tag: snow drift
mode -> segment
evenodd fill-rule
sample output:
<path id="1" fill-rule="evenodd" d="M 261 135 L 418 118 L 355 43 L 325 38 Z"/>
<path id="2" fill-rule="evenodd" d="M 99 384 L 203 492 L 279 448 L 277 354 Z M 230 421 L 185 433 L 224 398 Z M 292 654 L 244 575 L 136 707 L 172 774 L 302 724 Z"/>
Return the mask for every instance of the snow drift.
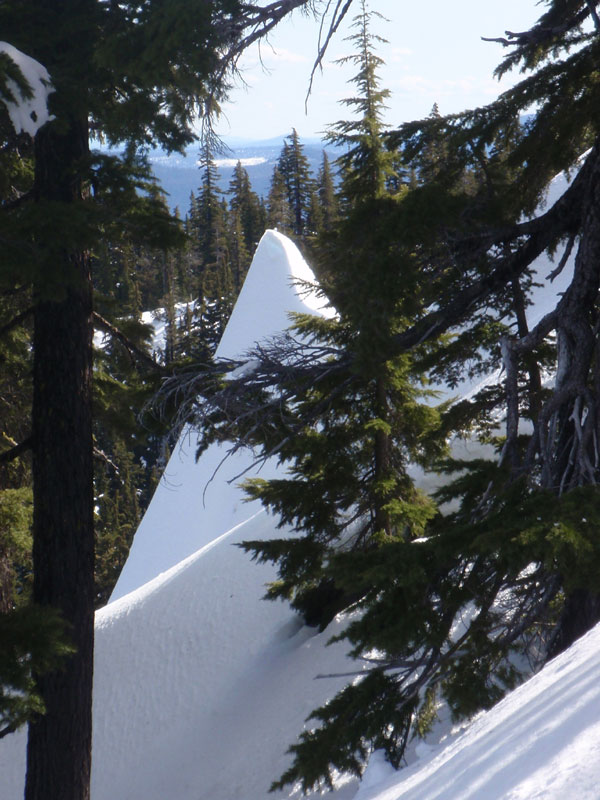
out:
<path id="1" fill-rule="evenodd" d="M 276 521 L 255 504 L 245 503 L 240 489 L 227 480 L 249 464 L 248 455 L 224 466 L 207 486 L 223 454 L 215 445 L 196 464 L 194 438 L 188 432 L 173 455 L 135 539 L 130 556 L 110 604 L 97 614 L 92 800 L 266 800 L 270 784 L 290 763 L 285 748 L 296 739 L 309 712 L 332 696 L 347 679 L 317 677 L 360 668 L 346 658 L 344 644 L 325 645 L 344 622 L 336 619 L 323 635 L 306 628 L 285 604 L 263 602 L 264 584 L 274 577 L 271 567 L 256 565 L 233 543 L 276 535 Z M 600 628 L 591 633 L 493 709 L 457 733 L 449 733 L 441 743 L 411 745 L 412 766 L 396 774 L 375 753 L 361 786 L 351 780 L 335 792 L 336 800 L 529 800 L 533 798 L 593 800 L 600 782 Z M 272 230 L 263 236 L 218 352 L 221 357 L 240 356 L 249 345 L 288 326 L 287 311 L 319 311 L 317 299 L 300 294 L 293 281 L 312 276 L 292 242 Z M 0 740 L 0 799 L 19 800 L 23 792 L 25 733 Z M 530 315 L 539 318 L 563 287 L 557 284 L 540 292 Z M 293 790 L 273 795 L 279 799 L 298 796 Z M 539 272 L 544 278 L 551 267 L 541 262 Z"/>
<path id="2" fill-rule="evenodd" d="M 136 535 L 127 564 L 113 593 L 113 601 L 97 614 L 95 667 L 92 800 L 256 800 L 267 797 L 269 785 L 287 767 L 286 747 L 295 740 L 309 712 L 340 689 L 345 679 L 315 678 L 320 674 L 356 669 L 341 645 L 325 647 L 334 630 L 316 635 L 285 604 L 262 602 L 266 583 L 275 577 L 272 567 L 257 566 L 233 543 L 282 533 L 258 503 L 245 503 L 242 490 L 227 480 L 252 463 L 248 454 L 240 454 L 213 475 L 225 452 L 214 444 L 196 464 L 194 435 L 187 430 L 174 454 Z M 315 279 L 295 246 L 284 236 L 269 230 L 260 242 L 241 293 L 218 350 L 220 358 L 240 356 L 254 342 L 274 335 L 289 326 L 289 311 L 321 313 L 320 301 L 297 284 Z M 23 790 L 25 735 L 23 731 L 0 742 L 0 797 L 5 800 L 21 799 Z"/>

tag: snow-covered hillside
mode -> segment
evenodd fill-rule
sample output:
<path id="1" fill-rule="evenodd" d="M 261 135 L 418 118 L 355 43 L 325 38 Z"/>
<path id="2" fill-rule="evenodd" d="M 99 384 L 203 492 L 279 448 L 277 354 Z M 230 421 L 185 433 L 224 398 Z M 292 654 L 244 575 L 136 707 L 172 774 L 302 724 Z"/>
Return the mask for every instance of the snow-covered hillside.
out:
<path id="1" fill-rule="evenodd" d="M 423 757 L 411 767 L 390 776 L 384 765 L 374 764 L 372 775 L 366 774 L 364 783 L 354 800 L 597 800 L 600 795 L 600 627 L 596 627 L 567 651 L 552 661 L 538 674 L 509 695 L 490 711 L 479 716 L 460 734 L 450 737 L 435 748 L 423 748 Z"/>
<path id="2" fill-rule="evenodd" d="M 176 564 L 225 532 L 249 519 L 262 508 L 259 502 L 250 503 L 244 502 L 244 494 L 236 484 L 227 483 L 251 464 L 251 456 L 242 452 L 224 463 L 217 475 L 213 476 L 224 456 L 225 449 L 214 444 L 203 455 L 199 463 L 195 463 L 195 436 L 185 431 L 167 466 L 159 489 L 156 493 L 135 536 L 130 554 L 111 599 L 121 597 Z M 215 355 L 223 359 L 239 357 L 256 342 L 270 337 L 290 326 L 290 312 L 324 313 L 323 301 L 303 290 L 299 282 L 314 282 L 314 276 L 296 247 L 290 240 L 275 231 L 267 231 L 260 242 L 237 302 Z M 262 467 L 261 476 L 266 477 L 275 469 L 275 464 Z"/>
<path id="3" fill-rule="evenodd" d="M 267 797 L 269 785 L 287 767 L 286 747 L 294 741 L 308 713 L 340 688 L 344 680 L 315 676 L 357 668 L 346 659 L 344 646 L 325 647 L 333 629 L 321 635 L 303 625 L 285 604 L 262 602 L 266 583 L 274 577 L 273 569 L 255 565 L 234 543 L 241 540 L 281 535 L 272 519 L 257 505 L 244 503 L 241 490 L 227 480 L 250 463 L 248 454 L 226 464 L 208 484 L 224 452 L 215 445 L 196 463 L 193 437 L 187 432 L 173 455 L 134 541 L 130 556 L 113 595 L 116 600 L 97 614 L 92 800 L 256 800 Z M 298 289 L 294 282 L 314 277 L 292 242 L 271 230 L 262 239 L 217 354 L 224 358 L 241 355 L 248 346 L 289 326 L 289 311 L 322 313 L 319 300 Z M 22 797 L 25 733 L 0 741 L 0 799 L 12 800 Z"/>
<path id="4" fill-rule="evenodd" d="M 344 622 L 336 619 L 322 635 L 304 626 L 285 604 L 263 602 L 264 584 L 274 577 L 271 567 L 254 565 L 234 542 L 280 535 L 275 522 L 257 505 L 244 503 L 240 489 L 227 481 L 249 464 L 248 455 L 226 465 L 212 478 L 223 452 L 214 446 L 196 464 L 193 435 L 187 434 L 174 454 L 136 537 L 112 602 L 97 614 L 92 800 L 267 800 L 269 783 L 279 776 L 289 762 L 284 750 L 296 739 L 309 712 L 341 688 L 344 678 L 319 677 L 361 668 L 346 658 L 344 644 L 325 645 Z M 491 711 L 480 716 L 460 733 L 448 733 L 445 740 L 411 744 L 408 768 L 395 774 L 375 753 L 361 786 L 350 780 L 333 794 L 337 800 L 527 800 L 591 800 L 600 794 L 600 628 L 593 631 Z M 292 242 L 272 230 L 263 236 L 218 353 L 223 357 L 240 356 L 250 344 L 286 327 L 288 310 L 320 312 L 316 298 L 301 296 L 292 281 L 312 276 Z M 25 733 L 0 740 L 0 800 L 20 800 L 23 792 Z M 541 293 L 531 316 L 540 315 L 562 287 L 556 285 Z M 298 796 L 293 790 L 272 795 L 280 800 Z M 541 276 L 551 271 L 548 263 L 539 265 Z"/>

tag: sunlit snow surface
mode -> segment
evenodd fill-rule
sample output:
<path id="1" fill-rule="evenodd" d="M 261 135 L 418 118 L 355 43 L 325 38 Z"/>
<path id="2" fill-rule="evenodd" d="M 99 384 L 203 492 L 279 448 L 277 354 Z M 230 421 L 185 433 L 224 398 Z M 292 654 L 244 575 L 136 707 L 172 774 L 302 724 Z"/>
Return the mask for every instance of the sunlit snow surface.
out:
<path id="1" fill-rule="evenodd" d="M 4 102 L 7 108 L 10 119 L 17 133 L 26 132 L 33 138 L 40 127 L 53 118 L 49 114 L 47 107 L 47 99 L 49 94 L 55 90 L 51 85 L 50 77 L 45 67 L 13 46 L 5 42 L 0 42 L 0 52 L 6 54 L 20 69 L 32 92 L 32 97 L 23 97 L 19 88 L 12 79 L 6 79 L 6 84 L 14 99 L 4 98 L 0 95 L 0 101 Z"/>
<path id="2" fill-rule="evenodd" d="M 461 735 L 435 748 L 427 758 L 371 787 L 361 787 L 355 800 L 597 800 L 600 795 L 600 628 L 596 627 L 567 651 L 552 661 L 536 676 L 513 692 L 490 711 L 477 717 Z"/>
<path id="3" fill-rule="evenodd" d="M 240 453 L 221 464 L 227 449 L 214 444 L 205 452 L 199 462 L 195 462 L 196 436 L 188 430 L 183 435 L 168 464 L 160 485 L 135 536 L 128 560 L 111 599 L 118 598 L 140 586 L 193 553 L 213 539 L 249 518 L 263 507 L 259 502 L 247 503 L 235 477 L 251 464 L 251 456 L 247 453 Z M 302 288 L 306 282 L 314 282 L 314 275 L 293 243 L 286 237 L 274 231 L 267 231 L 261 239 L 235 307 L 217 350 L 217 358 L 234 358 L 243 356 L 244 352 L 258 341 L 263 341 L 289 327 L 289 312 L 324 313 L 324 300 Z M 276 468 L 275 463 L 262 467 L 261 477 L 272 477 Z"/>
<path id="4" fill-rule="evenodd" d="M 97 614 L 92 800 L 267 800 L 269 785 L 290 763 L 285 748 L 295 741 L 309 712 L 335 693 L 346 679 L 316 677 L 359 668 L 346 658 L 344 644 L 325 645 L 344 623 L 337 619 L 322 635 L 304 626 L 285 604 L 263 602 L 264 584 L 274 577 L 271 567 L 255 565 L 234 543 L 241 540 L 285 535 L 257 505 L 243 503 L 240 489 L 226 480 L 245 463 L 226 466 L 208 486 L 204 503 L 202 493 L 220 455 L 209 451 L 195 464 L 193 442 L 186 442 L 174 455 L 136 536 L 130 558 L 114 596 L 119 598 Z M 492 710 L 443 740 L 411 745 L 410 766 L 395 774 L 378 753 L 374 754 L 361 786 L 351 781 L 333 794 L 338 800 L 597 800 L 600 791 L 600 629 L 593 631 Z M 263 237 L 220 349 L 220 356 L 236 356 L 256 341 L 287 326 L 286 310 L 316 310 L 317 300 L 298 297 L 292 279 L 311 277 L 295 246 L 274 231 Z M 0 739 L 0 800 L 22 800 L 25 734 Z M 541 293 L 533 315 L 543 314 L 562 287 L 556 285 Z M 293 791 L 270 795 L 279 799 L 298 796 Z M 539 269 L 544 276 L 552 267 L 545 262 Z"/>

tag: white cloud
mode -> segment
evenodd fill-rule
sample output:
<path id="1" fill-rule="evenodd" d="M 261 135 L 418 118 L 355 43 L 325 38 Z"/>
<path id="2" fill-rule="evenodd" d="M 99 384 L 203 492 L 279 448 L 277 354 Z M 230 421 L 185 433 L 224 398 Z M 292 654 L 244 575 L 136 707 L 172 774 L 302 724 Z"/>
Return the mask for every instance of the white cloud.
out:
<path id="1" fill-rule="evenodd" d="M 413 51 L 409 48 L 403 47 L 394 47 L 391 51 L 391 57 L 389 60 L 394 63 L 403 62 L 405 61 L 407 56 L 413 55 Z"/>

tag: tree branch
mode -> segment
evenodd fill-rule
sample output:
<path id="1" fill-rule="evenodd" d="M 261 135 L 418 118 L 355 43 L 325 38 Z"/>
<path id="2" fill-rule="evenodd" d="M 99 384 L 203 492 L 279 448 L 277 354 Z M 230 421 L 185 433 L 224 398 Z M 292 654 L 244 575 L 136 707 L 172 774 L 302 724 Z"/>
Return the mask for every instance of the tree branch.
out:
<path id="1" fill-rule="evenodd" d="M 17 458 L 29 450 L 33 449 L 33 437 L 29 436 L 25 440 L 6 451 L 0 453 L 0 464 L 9 462 Z"/>
<path id="2" fill-rule="evenodd" d="M 319 35 L 318 53 L 311 72 L 307 94 L 305 100 L 305 110 L 312 90 L 314 79 L 317 69 L 322 68 L 322 62 L 332 38 L 335 34 L 350 8 L 353 0 L 345 0 L 343 7 L 342 6 L 343 0 L 337 0 L 330 25 L 326 34 L 325 41 L 321 44 L 325 16 L 331 4 L 331 0 L 327 4 L 326 10 L 322 17 Z"/>
<path id="3" fill-rule="evenodd" d="M 164 368 L 159 364 L 155 360 L 136 345 L 120 330 L 94 310 L 93 319 L 99 328 L 115 338 L 127 349 L 131 357 L 135 356 L 147 366 L 151 369 L 156 372 L 164 373 Z"/>
<path id="4" fill-rule="evenodd" d="M 34 307 L 29 307 L 24 311 L 14 317 L 11 321 L 0 327 L 0 337 L 5 335 L 15 328 L 19 326 L 22 322 L 32 315 L 34 311 Z"/>
<path id="5" fill-rule="evenodd" d="M 105 452 L 94 446 L 93 453 L 94 459 L 106 465 L 111 467 L 117 475 L 120 473 L 119 467 L 115 464 Z"/>
<path id="6" fill-rule="evenodd" d="M 17 723 L 13 723 L 0 730 L 0 739 L 1 739 L 10 734 L 15 732 L 19 726 Z"/>
<path id="7" fill-rule="evenodd" d="M 544 251 L 562 235 L 574 235 L 580 222 L 583 196 L 596 161 L 600 156 L 600 145 L 596 144 L 570 186 L 549 210 L 541 216 L 505 229 L 486 231 L 471 239 L 475 244 L 479 238 L 480 243 L 475 249 L 486 252 L 503 241 L 514 240 L 526 235 L 528 240 L 514 252 L 497 260 L 497 264 L 490 272 L 471 284 L 443 307 L 426 315 L 409 329 L 392 338 L 389 356 L 398 354 L 439 336 L 463 320 L 472 309 L 514 278 L 518 278 L 535 260 Z M 462 244 L 468 245 L 469 240 L 465 239 Z"/>
<path id="8" fill-rule="evenodd" d="M 506 30 L 505 34 L 507 38 L 502 37 L 490 38 L 481 36 L 482 41 L 501 43 L 504 47 L 511 46 L 516 47 L 530 45 L 537 45 L 545 42 L 553 38 L 561 35 L 579 25 L 591 14 L 594 17 L 598 17 L 590 0 L 585 0 L 588 10 L 582 10 L 572 18 L 563 24 L 554 26 L 535 26 L 529 30 L 525 31 L 517 32 Z"/>

